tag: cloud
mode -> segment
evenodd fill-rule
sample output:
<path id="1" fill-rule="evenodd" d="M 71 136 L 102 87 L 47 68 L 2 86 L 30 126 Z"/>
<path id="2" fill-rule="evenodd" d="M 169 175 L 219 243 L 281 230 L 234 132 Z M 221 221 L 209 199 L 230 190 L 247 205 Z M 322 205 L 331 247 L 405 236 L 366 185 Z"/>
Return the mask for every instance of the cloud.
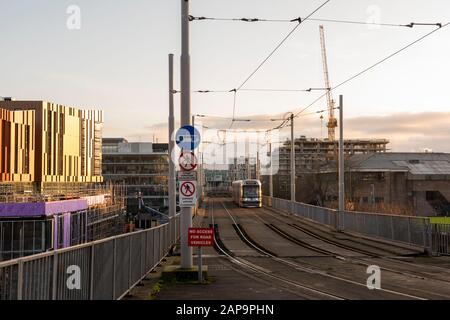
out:
<path id="1" fill-rule="evenodd" d="M 450 152 L 450 112 L 422 112 L 420 113 L 398 113 L 382 116 L 370 116 L 356 117 L 345 119 L 344 126 L 345 137 L 349 139 L 384 138 L 390 141 L 388 147 L 391 151 L 400 152 L 420 152 L 427 148 L 435 152 Z M 326 116 L 323 122 L 323 126 L 321 131 L 321 122 L 318 115 L 299 117 L 295 122 L 296 136 L 303 135 L 310 137 L 327 137 Z M 247 129 L 262 128 L 266 129 L 274 126 L 281 122 L 270 121 L 270 119 L 279 119 L 284 118 L 286 114 L 268 115 L 247 117 L 247 119 L 258 120 L 250 122 L 235 122 L 232 129 Z M 146 133 L 131 134 L 128 138 L 155 135 L 160 142 L 167 142 L 167 123 L 159 123 L 145 127 Z M 226 129 L 231 123 L 230 119 L 212 118 L 202 119 L 202 123 L 208 127 Z M 282 137 L 289 135 L 289 128 L 284 128 L 281 133 Z"/>

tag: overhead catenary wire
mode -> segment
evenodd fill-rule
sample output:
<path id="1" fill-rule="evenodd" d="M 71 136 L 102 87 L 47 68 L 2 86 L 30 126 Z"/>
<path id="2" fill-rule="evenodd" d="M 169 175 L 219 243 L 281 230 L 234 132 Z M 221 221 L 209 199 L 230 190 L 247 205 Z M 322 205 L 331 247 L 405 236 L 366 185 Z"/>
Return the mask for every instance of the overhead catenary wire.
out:
<path id="1" fill-rule="evenodd" d="M 324 22 L 345 24 L 366 25 L 382 26 L 391 27 L 401 27 L 412 28 L 415 26 L 436 26 L 441 27 L 443 23 L 427 22 L 421 22 L 399 23 L 390 23 L 376 22 L 353 20 L 338 19 L 320 18 L 309 18 L 307 19 L 311 21 Z M 218 21 L 243 22 L 273 22 L 292 23 L 306 20 L 307 18 L 303 18 L 299 17 L 292 19 L 276 19 L 254 18 L 224 18 L 216 17 L 194 16 L 190 15 L 189 18 L 190 21 L 197 21 L 201 20 Z"/>
<path id="2" fill-rule="evenodd" d="M 330 88 L 326 88 L 312 87 L 311 88 L 303 89 L 294 89 L 272 88 L 243 88 L 238 91 L 245 92 L 308 92 L 324 90 L 328 90 Z M 207 94 L 212 93 L 234 93 L 238 90 L 236 89 L 233 89 L 229 90 L 196 90 L 190 91 L 193 93 Z M 178 90 L 174 90 L 173 93 L 180 93 L 182 92 Z"/>
<path id="3" fill-rule="evenodd" d="M 235 121 L 241 121 L 235 118 L 236 112 L 236 96 L 238 91 L 281 92 L 310 92 L 314 89 L 332 91 L 360 76 L 368 71 L 403 51 L 442 28 L 447 27 L 449 23 L 428 23 L 412 22 L 408 24 L 380 23 L 349 20 L 328 19 L 318 18 L 311 18 L 311 16 L 332 0 L 328 0 L 323 3 L 304 19 L 298 18 L 289 20 L 277 19 L 243 18 L 236 19 L 201 17 L 190 16 L 190 21 L 199 20 L 210 20 L 256 22 L 297 22 L 296 25 L 257 67 L 237 88 L 230 90 L 198 90 L 192 92 L 203 93 L 234 93 L 233 110 L 233 115 L 230 130 Z M 247 89 L 243 88 L 245 85 L 274 54 L 305 20 L 339 23 L 358 24 L 397 27 L 407 27 L 412 28 L 415 26 L 437 26 L 437 28 L 428 33 L 398 50 L 390 55 L 331 88 L 290 89 L 273 89 L 269 88 L 257 89 Z M 324 97 L 328 93 L 326 92 L 300 111 L 293 115 L 297 117 Z M 266 131 L 281 129 L 288 123 L 289 119 L 277 119 L 283 121 L 280 125 Z"/>
<path id="4" fill-rule="evenodd" d="M 306 16 L 303 20 L 299 18 L 297 21 L 298 23 L 282 40 L 269 54 L 256 68 L 255 70 L 251 72 L 249 76 L 237 87 L 237 90 L 239 90 L 244 87 L 244 86 L 259 70 L 275 53 L 290 37 L 302 24 L 303 22 L 307 20 L 314 14 L 332 0 L 327 0 L 320 5 L 320 6 L 313 10 L 310 14 Z"/>
<path id="5" fill-rule="evenodd" d="M 352 76 L 346 79 L 330 89 L 331 92 L 360 76 L 386 61 L 402 52 L 407 49 L 438 31 L 448 26 L 450 22 L 447 22 L 422 36 L 399 49 L 373 64 Z M 295 117 L 297 117 L 327 95 L 324 93 L 308 105 L 295 114 Z"/>

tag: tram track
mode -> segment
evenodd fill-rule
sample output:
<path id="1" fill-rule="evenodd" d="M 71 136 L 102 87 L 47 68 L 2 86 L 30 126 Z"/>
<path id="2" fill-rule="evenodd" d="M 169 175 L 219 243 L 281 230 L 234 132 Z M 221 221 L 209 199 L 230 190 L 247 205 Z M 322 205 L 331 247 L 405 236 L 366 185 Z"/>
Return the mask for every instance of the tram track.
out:
<path id="1" fill-rule="evenodd" d="M 334 246 L 350 251 L 362 254 L 368 256 L 362 258 L 350 257 L 346 257 L 339 255 L 332 251 L 327 250 L 328 254 L 332 255 L 339 259 L 343 259 L 368 266 L 372 264 L 368 262 L 364 259 L 378 259 L 382 261 L 399 265 L 405 265 L 417 268 L 417 266 L 423 267 L 431 269 L 437 269 L 435 271 L 448 272 L 448 269 L 446 269 L 434 266 L 420 265 L 404 261 L 400 261 L 396 259 L 376 254 L 367 250 L 357 248 L 334 241 L 317 233 L 305 228 L 294 222 L 294 223 L 287 222 L 272 214 L 263 209 L 264 210 L 259 211 L 293 228 L 298 230 L 311 237 Z M 383 270 L 406 276 L 413 277 L 424 280 L 433 280 L 433 281 L 450 283 L 450 280 L 434 277 L 428 273 L 413 271 L 406 271 L 384 266 Z M 284 232 L 284 235 L 280 233 L 279 234 L 289 240 L 295 237 Z M 259 216 L 256 216 L 266 224 L 271 224 Z M 290 220 L 294 220 L 289 216 L 284 217 Z M 278 233 L 280 228 L 277 232 L 273 227 L 268 227 Z M 324 249 L 317 248 L 318 252 Z"/>
<path id="2" fill-rule="evenodd" d="M 326 254 L 330 257 L 350 263 L 367 267 L 373 265 L 373 262 L 369 262 L 360 258 L 350 257 L 339 255 L 332 251 L 317 247 L 299 239 L 287 233 L 279 228 L 271 226 L 251 209 L 239 209 L 250 212 L 270 229 L 280 236 L 302 247 L 322 254 Z M 410 278 L 414 278 L 422 280 L 432 280 L 436 282 L 437 285 L 447 281 L 435 278 L 436 279 L 429 279 L 422 275 L 418 275 L 407 271 L 400 271 L 382 266 L 381 270 L 387 271 Z M 435 297 L 441 299 L 449 299 L 450 295 L 445 293 L 444 294 L 433 291 L 425 290 L 417 288 L 408 288 L 398 284 L 398 287 L 417 292 L 429 296 Z M 411 296 L 420 299 L 427 299 L 411 294 L 404 293 L 396 290 L 386 290 L 386 292 L 395 293 L 401 295 Z M 315 269 L 315 266 L 308 263 L 308 266 Z M 336 276 L 347 281 L 353 281 L 348 279 Z M 328 274 L 326 275 L 333 276 Z"/>
<path id="3" fill-rule="evenodd" d="M 307 292 L 307 293 L 316 295 L 321 298 L 325 298 L 335 300 L 346 300 L 346 298 L 338 295 L 329 293 L 298 282 L 275 274 L 270 271 L 247 260 L 236 256 L 226 248 L 220 239 L 220 235 L 214 219 L 214 200 L 210 198 L 209 203 L 212 203 L 212 207 L 208 208 L 211 218 L 211 223 L 215 230 L 214 247 L 218 253 L 232 263 L 238 266 L 245 271 L 250 271 L 257 274 L 262 275 L 270 279 L 279 285 L 280 283 L 286 286 Z M 293 292 L 305 299 L 305 293 Z M 262 251 L 262 249 L 257 251 Z M 292 291 L 292 289 L 288 291 Z"/>
<path id="4" fill-rule="evenodd" d="M 313 266 L 309 265 L 309 268 L 286 259 L 281 258 L 274 255 L 269 252 L 260 244 L 255 245 L 256 241 L 246 236 L 246 231 L 240 225 L 233 216 L 226 206 L 221 202 L 223 207 L 236 227 L 235 228 L 237 231 L 238 235 L 244 243 L 258 251 L 264 255 L 279 263 L 299 271 L 302 271 L 307 273 L 316 275 L 337 281 L 343 283 L 354 286 L 363 287 L 368 290 L 366 284 L 361 283 L 338 276 L 330 274 L 322 270 L 318 269 Z M 400 296 L 404 298 L 420 300 L 426 300 L 425 298 L 414 295 L 392 290 L 381 288 L 380 291 L 397 296 Z"/>

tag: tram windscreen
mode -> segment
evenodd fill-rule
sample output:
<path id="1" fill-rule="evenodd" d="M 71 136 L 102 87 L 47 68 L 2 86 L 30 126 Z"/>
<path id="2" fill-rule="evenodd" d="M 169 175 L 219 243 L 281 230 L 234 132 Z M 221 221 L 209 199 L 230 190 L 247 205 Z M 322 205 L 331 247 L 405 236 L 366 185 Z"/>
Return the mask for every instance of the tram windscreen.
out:
<path id="1" fill-rule="evenodd" d="M 243 189 L 243 197 L 246 198 L 255 198 L 259 197 L 259 190 L 258 186 L 244 186 Z"/>

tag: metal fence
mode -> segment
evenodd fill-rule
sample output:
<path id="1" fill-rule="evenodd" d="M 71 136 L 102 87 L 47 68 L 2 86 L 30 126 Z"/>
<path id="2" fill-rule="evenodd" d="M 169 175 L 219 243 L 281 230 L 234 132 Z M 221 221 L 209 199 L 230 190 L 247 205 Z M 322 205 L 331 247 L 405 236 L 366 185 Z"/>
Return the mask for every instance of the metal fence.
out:
<path id="1" fill-rule="evenodd" d="M 111 300 L 120 299 L 124 296 L 150 272 L 167 254 L 180 235 L 180 215 L 170 219 L 169 223 L 145 230 L 118 236 L 81 245 L 0 263 L 0 300 Z"/>
<path id="2" fill-rule="evenodd" d="M 433 233 L 432 231 L 432 236 L 433 252 L 437 252 L 444 255 L 450 255 L 450 224 L 433 224 L 432 227 Z"/>
<path id="3" fill-rule="evenodd" d="M 337 210 L 322 207 L 318 207 L 296 202 L 294 203 L 288 200 L 273 198 L 272 203 L 273 208 L 285 211 L 343 231 L 348 231 L 371 237 L 422 247 L 440 254 L 449 254 L 442 250 L 441 246 L 435 245 L 436 241 L 436 232 L 432 230 L 429 218 L 371 213 L 347 211 L 341 213 Z M 447 249 L 448 251 L 448 235 L 449 228 L 446 233 Z M 268 203 L 270 199 L 266 196 L 263 202 Z M 441 232 L 441 237 L 443 237 L 444 232 Z M 444 239 L 439 243 L 445 243 Z"/>

